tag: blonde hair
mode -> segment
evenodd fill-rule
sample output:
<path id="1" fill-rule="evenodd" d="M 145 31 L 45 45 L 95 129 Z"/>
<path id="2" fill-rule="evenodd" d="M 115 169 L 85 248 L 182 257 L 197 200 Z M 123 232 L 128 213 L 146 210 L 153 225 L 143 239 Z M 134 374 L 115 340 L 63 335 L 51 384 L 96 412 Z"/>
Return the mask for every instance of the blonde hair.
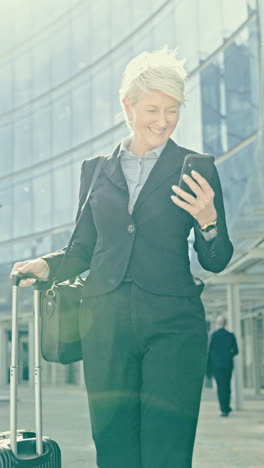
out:
<path id="1" fill-rule="evenodd" d="M 174 98 L 180 105 L 184 103 L 184 85 L 187 74 L 184 68 L 185 59 L 179 60 L 176 58 L 177 50 L 169 50 L 166 45 L 163 49 L 153 52 L 143 52 L 131 60 L 126 67 L 123 77 L 122 83 L 119 91 L 120 101 L 124 111 L 123 99 L 127 98 L 130 104 L 134 105 L 137 101 L 141 93 L 151 92 L 149 90 L 158 90 Z"/>

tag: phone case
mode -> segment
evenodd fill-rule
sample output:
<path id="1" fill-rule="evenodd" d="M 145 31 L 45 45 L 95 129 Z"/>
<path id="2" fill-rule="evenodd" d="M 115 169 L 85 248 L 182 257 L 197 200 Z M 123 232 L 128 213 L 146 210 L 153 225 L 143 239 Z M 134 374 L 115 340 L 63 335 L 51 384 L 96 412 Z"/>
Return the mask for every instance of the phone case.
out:
<path id="1" fill-rule="evenodd" d="M 208 154 L 189 153 L 185 157 L 180 177 L 179 183 L 179 187 L 185 191 L 195 196 L 190 188 L 182 178 L 183 174 L 188 174 L 191 178 L 191 171 L 194 170 L 207 180 L 208 183 L 210 184 L 213 172 L 214 164 L 214 157 Z"/>

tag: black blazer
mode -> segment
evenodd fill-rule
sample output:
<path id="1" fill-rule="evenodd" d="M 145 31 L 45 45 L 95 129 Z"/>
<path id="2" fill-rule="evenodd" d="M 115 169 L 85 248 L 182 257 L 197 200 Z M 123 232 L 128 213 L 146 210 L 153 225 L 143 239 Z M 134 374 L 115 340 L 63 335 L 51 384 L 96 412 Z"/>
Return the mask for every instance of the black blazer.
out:
<path id="1" fill-rule="evenodd" d="M 118 155 L 119 145 L 110 157 L 105 157 L 104 165 L 92 192 L 90 200 L 83 212 L 68 256 L 62 268 L 57 270 L 61 260 L 65 254 L 65 249 L 47 255 L 43 257 L 48 263 L 53 278 L 56 272 L 56 280 L 61 281 L 90 269 L 84 288 L 84 295 L 92 296 L 104 294 L 116 288 L 122 281 L 127 273 L 143 289 L 156 294 L 173 295 L 200 295 L 203 284 L 196 284 L 190 271 L 187 239 L 193 226 L 195 233 L 194 247 L 197 252 L 199 261 L 204 269 L 214 272 L 220 272 L 226 267 L 232 255 L 233 249 L 227 233 L 221 187 L 216 168 L 211 183 L 215 193 L 215 204 L 218 216 L 218 233 L 215 239 L 207 241 L 203 238 L 193 217 L 173 203 L 170 197 L 172 193 L 171 186 L 178 183 L 185 155 L 192 151 L 178 146 L 170 139 L 151 172 L 139 195 L 131 216 L 128 212 L 129 193 Z M 81 176 L 79 212 L 86 195 L 98 158 L 83 161 Z"/>
<path id="2" fill-rule="evenodd" d="M 212 373 L 215 369 L 220 368 L 233 369 L 233 357 L 238 354 L 238 348 L 235 336 L 234 334 L 228 331 L 223 328 L 220 328 L 212 332 L 210 339 L 208 358 L 209 363 Z"/>

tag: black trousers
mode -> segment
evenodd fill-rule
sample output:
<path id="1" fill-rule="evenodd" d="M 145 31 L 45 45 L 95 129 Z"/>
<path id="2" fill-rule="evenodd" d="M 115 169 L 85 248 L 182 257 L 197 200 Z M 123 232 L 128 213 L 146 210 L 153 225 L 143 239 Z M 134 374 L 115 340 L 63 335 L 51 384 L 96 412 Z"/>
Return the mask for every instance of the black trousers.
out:
<path id="1" fill-rule="evenodd" d="M 97 452 L 97 463 L 99 468 L 192 468 L 192 455 L 199 410 L 203 379 L 206 365 L 207 345 L 207 333 L 203 306 L 199 297 L 178 297 L 153 295 L 141 289 L 131 282 L 123 282 L 119 288 L 104 296 L 88 297 L 83 300 L 80 321 L 80 327 L 83 339 L 83 359 L 85 380 L 87 389 L 93 437 Z"/>
<path id="2" fill-rule="evenodd" d="M 228 413 L 230 410 L 231 387 L 232 370 L 234 369 L 230 368 L 214 368 L 213 370 L 213 374 L 216 381 L 217 387 L 217 394 L 220 408 L 223 413 Z"/>

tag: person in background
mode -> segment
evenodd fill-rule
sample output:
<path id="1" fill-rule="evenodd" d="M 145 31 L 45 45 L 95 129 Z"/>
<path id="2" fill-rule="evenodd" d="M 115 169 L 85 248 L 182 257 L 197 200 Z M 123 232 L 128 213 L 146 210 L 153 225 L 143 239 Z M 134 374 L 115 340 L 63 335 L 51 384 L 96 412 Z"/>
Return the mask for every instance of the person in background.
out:
<path id="1" fill-rule="evenodd" d="M 200 296 L 203 289 L 202 281 L 194 278 L 191 272 L 188 251 L 188 237 L 193 227 L 195 236 L 194 249 L 203 268 L 212 272 L 221 272 L 232 258 L 233 248 L 227 231 L 221 186 L 215 165 L 210 183 L 197 172 L 184 178 L 194 194 L 183 191 L 178 185 L 185 156 L 195 151 L 177 145 L 171 138 L 180 118 L 180 108 L 184 101 L 184 86 L 186 75 L 183 61 L 177 59 L 175 51 L 164 50 L 143 53 L 136 57 L 127 65 L 120 90 L 120 100 L 129 132 L 127 138 L 120 142 L 111 155 L 104 158 L 104 165 L 93 189 L 89 202 L 81 214 L 74 239 L 62 269 L 58 270 L 65 255 L 65 249 L 14 265 L 13 271 L 31 272 L 42 278 L 61 281 L 90 270 L 84 285 L 80 316 L 84 373 L 88 397 L 93 438 L 95 442 L 98 468 L 191 468 L 194 443 L 207 356 L 208 339 L 204 309 Z M 86 196 L 99 155 L 83 162 L 81 176 L 79 213 Z M 21 283 L 25 286 L 32 284 L 32 280 L 26 279 Z M 191 134 L 193 123 L 189 121 L 188 126 Z"/>
<path id="2" fill-rule="evenodd" d="M 220 416 L 227 417 L 232 410 L 230 405 L 231 393 L 231 381 L 234 364 L 233 363 L 233 357 L 238 354 L 238 348 L 236 339 L 234 334 L 225 329 L 227 322 L 224 316 L 218 316 L 216 320 L 216 329 L 211 334 L 209 339 L 208 362 L 208 366 L 212 375 L 215 379 L 217 387 L 217 394 L 221 412 Z"/>

